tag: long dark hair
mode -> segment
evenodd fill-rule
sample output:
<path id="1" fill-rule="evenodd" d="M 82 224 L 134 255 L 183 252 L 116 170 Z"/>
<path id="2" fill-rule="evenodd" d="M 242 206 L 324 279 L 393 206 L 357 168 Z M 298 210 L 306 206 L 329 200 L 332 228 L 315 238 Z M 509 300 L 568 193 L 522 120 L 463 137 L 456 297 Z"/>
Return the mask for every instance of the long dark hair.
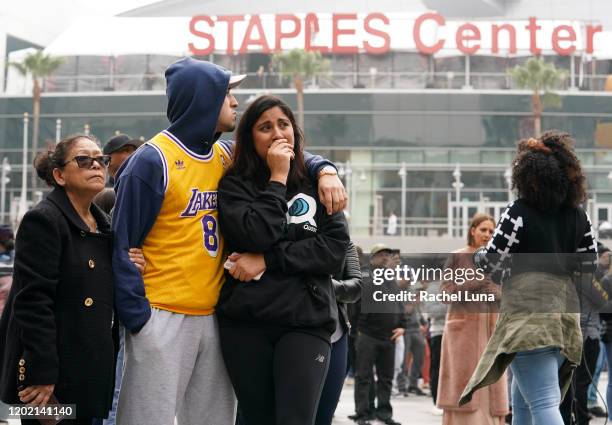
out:
<path id="1" fill-rule="evenodd" d="M 262 188 L 269 181 L 270 171 L 265 161 L 259 157 L 255 149 L 253 137 L 253 129 L 257 121 L 263 113 L 272 108 L 277 107 L 285 114 L 290 121 L 294 131 L 294 149 L 295 157 L 291 162 L 287 182 L 289 192 L 294 191 L 301 185 L 308 181 L 303 154 L 304 137 L 302 131 L 298 126 L 293 113 L 288 105 L 282 99 L 269 95 L 257 97 L 247 108 L 242 116 L 236 131 L 236 139 L 235 150 L 232 163 L 226 174 L 231 175 L 237 175 L 254 180 L 258 187 Z"/>
<path id="2" fill-rule="evenodd" d="M 586 200 L 586 179 L 579 160 L 573 149 L 574 141 L 569 134 L 552 130 L 546 132 L 536 139 L 521 140 L 518 145 L 517 153 L 512 168 L 512 186 L 517 189 L 520 198 L 522 198 L 529 204 L 541 211 L 554 210 L 565 207 L 575 208 Z"/>

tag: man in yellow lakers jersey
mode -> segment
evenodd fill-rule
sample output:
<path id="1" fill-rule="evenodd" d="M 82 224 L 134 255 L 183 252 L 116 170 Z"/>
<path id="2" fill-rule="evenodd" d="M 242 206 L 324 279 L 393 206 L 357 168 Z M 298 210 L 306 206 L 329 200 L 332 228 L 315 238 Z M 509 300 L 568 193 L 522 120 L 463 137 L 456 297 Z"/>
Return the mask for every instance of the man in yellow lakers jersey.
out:
<path id="1" fill-rule="evenodd" d="M 113 261 L 117 315 L 127 329 L 125 343 L 125 366 L 117 414 L 117 423 L 123 425 L 173 425 L 176 416 L 179 425 L 235 425 L 235 397 L 221 356 L 216 318 L 214 311 L 224 279 L 223 264 L 225 257 L 223 238 L 219 231 L 217 208 L 217 186 L 231 158 L 233 143 L 219 139 L 219 135 L 234 130 L 238 103 L 230 91 L 244 79 L 244 75 L 235 75 L 212 63 L 186 58 L 173 63 L 166 71 L 168 105 L 167 116 L 171 125 L 137 150 L 119 170 L 116 184 L 117 196 L 113 220 L 115 239 Z M 314 178 L 320 173 L 319 188 L 329 211 L 342 209 L 346 200 L 343 188 L 330 163 L 317 156 L 307 156 L 307 165 Z M 128 256 L 128 247 L 141 247 L 148 265 L 143 277 L 138 273 Z"/>

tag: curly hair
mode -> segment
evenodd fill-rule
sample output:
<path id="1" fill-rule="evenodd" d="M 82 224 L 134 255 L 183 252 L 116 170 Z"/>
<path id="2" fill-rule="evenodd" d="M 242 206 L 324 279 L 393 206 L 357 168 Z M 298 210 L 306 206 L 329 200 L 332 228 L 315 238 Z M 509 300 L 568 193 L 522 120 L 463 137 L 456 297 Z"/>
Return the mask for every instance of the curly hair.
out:
<path id="1" fill-rule="evenodd" d="M 552 130 L 546 132 L 537 139 L 519 140 L 516 156 L 512 166 L 512 187 L 517 190 L 519 197 L 540 211 L 550 210 L 556 210 L 564 207 L 575 208 L 586 200 L 586 179 L 579 160 L 573 149 L 574 141 L 569 134 Z"/>

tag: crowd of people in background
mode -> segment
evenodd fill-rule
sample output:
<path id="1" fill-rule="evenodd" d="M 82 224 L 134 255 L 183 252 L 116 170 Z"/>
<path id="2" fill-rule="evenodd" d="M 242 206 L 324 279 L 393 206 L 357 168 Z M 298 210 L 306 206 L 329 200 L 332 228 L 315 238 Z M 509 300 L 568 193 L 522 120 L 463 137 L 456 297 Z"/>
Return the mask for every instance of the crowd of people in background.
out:
<path id="1" fill-rule="evenodd" d="M 443 267 L 453 270 L 486 270 L 486 279 L 406 281 L 383 273 L 403 264 L 399 249 L 380 243 L 371 247 L 367 256 L 350 239 L 345 215 L 346 195 L 332 162 L 306 152 L 304 137 L 289 106 L 277 97 L 261 95 L 246 108 L 232 142 L 219 137 L 235 129 L 237 101 L 231 91 L 245 79 L 211 63 L 187 58 L 172 64 L 166 71 L 169 127 L 146 142 L 117 134 L 102 147 L 89 135 L 72 135 L 35 158 L 36 173 L 52 188 L 50 194 L 23 217 L 15 238 L 10 227 L 0 226 L 0 264 L 12 265 L 12 274 L 0 275 L 0 400 L 15 405 L 76 404 L 76 417 L 60 423 L 138 425 L 142 424 L 281 425 L 330 425 L 347 378 L 354 381 L 355 413 L 349 417 L 360 425 L 376 420 L 388 425 L 401 425 L 393 416 L 393 398 L 432 396 L 432 414 L 441 416 L 443 425 L 561 425 L 588 424 L 591 416 L 607 415 L 597 402 L 596 387 L 605 360 L 612 362 L 612 315 L 605 311 L 612 288 L 610 250 L 597 242 L 588 216 L 582 207 L 586 199 L 586 181 L 569 135 L 550 131 L 537 138 L 520 141 L 512 167 L 512 180 L 517 196 L 498 221 L 482 212 L 472 217 L 465 246 L 450 253 Z M 372 311 L 368 298 L 375 275 L 386 277 L 377 286 L 392 294 L 419 289 L 432 294 L 489 294 L 495 302 L 389 302 L 385 311 Z M 574 266 L 558 258 L 576 252 L 583 256 L 578 284 Z M 557 310 L 570 292 L 579 303 L 576 310 Z M 538 293 L 553 309 L 543 313 L 533 306 L 544 301 L 524 294 Z M 544 265 L 532 259 L 540 253 L 556 254 L 555 260 Z M 391 210 L 387 235 L 397 235 L 397 218 Z M 509 258 L 527 253 L 531 261 L 510 263 Z M 609 383 L 607 400 L 612 402 L 612 387 Z M 26 417 L 24 424 L 39 423 Z"/>

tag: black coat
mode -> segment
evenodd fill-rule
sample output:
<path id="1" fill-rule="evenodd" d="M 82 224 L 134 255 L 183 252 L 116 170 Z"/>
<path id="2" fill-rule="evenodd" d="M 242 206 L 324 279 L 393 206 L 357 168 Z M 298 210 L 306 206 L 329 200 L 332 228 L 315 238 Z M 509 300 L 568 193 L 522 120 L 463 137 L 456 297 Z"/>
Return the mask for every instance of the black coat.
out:
<path id="1" fill-rule="evenodd" d="M 91 210 L 97 222 L 99 233 L 92 233 L 76 212 L 63 189 L 54 189 L 48 197 L 25 215 L 17 233 L 13 283 L 7 304 L 0 321 L 0 398 L 6 403 L 19 403 L 18 388 L 32 385 L 55 384 L 55 395 L 61 403 L 76 404 L 77 417 L 106 417 L 111 405 L 114 382 L 114 347 L 112 335 L 113 301 L 113 281 L 111 265 L 112 238 L 108 216 L 93 204 Z"/>

